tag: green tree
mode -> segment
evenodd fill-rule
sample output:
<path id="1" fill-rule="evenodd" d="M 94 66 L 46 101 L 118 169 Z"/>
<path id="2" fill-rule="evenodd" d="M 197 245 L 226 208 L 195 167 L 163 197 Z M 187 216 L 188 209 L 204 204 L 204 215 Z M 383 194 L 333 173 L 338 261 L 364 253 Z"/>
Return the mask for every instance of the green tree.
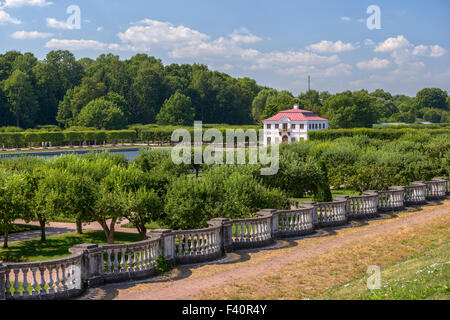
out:
<path id="1" fill-rule="evenodd" d="M 29 127 L 34 125 L 35 116 L 38 109 L 38 101 L 33 86 L 29 77 L 23 72 L 19 70 L 15 70 L 8 79 L 3 82 L 3 89 L 9 105 L 10 105 L 10 110 L 16 120 L 16 126 L 20 127 L 21 125 Z"/>
<path id="2" fill-rule="evenodd" d="M 195 108 L 192 106 L 191 99 L 180 92 L 178 90 L 175 94 L 170 97 L 170 99 L 166 100 L 160 112 L 156 117 L 158 124 L 165 125 L 182 125 L 186 126 L 193 125 L 194 120 L 195 116 Z"/>
<path id="3" fill-rule="evenodd" d="M 28 182 L 25 176 L 21 174 L 13 172 L 8 172 L 0 169 L 0 227 L 4 233 L 4 242 L 3 247 L 8 249 L 8 232 L 11 226 L 16 219 L 22 218 L 30 212 L 30 199 L 28 198 L 29 188 Z"/>
<path id="4" fill-rule="evenodd" d="M 83 108 L 78 116 L 78 125 L 89 127 L 94 127 L 98 129 L 110 130 L 114 130 L 123 129 L 126 124 L 126 120 L 123 111 L 113 102 L 103 98 L 101 98 L 92 101 L 87 105 Z"/>
<path id="5" fill-rule="evenodd" d="M 449 106 L 447 102 L 447 96 L 448 98 L 447 92 L 441 89 L 437 88 L 425 88 L 418 92 L 415 99 L 416 104 L 418 109 L 426 108 L 449 109 Z"/>

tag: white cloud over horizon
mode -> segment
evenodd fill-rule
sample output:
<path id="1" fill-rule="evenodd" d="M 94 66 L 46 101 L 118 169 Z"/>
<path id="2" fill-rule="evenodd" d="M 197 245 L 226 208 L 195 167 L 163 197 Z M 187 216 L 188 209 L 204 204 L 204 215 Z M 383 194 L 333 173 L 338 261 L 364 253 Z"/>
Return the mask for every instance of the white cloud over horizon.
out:
<path id="1" fill-rule="evenodd" d="M 12 38 L 17 39 L 23 40 L 32 39 L 39 39 L 48 38 L 54 36 L 54 34 L 50 33 L 43 33 L 36 31 L 17 31 L 12 34 Z"/>

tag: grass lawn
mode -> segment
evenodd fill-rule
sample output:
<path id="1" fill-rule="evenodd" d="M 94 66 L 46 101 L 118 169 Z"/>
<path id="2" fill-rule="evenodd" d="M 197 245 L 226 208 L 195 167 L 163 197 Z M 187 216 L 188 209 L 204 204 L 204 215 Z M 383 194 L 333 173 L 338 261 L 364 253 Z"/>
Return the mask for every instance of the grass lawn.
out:
<path id="1" fill-rule="evenodd" d="M 359 196 L 360 194 L 360 192 L 359 191 L 344 189 L 338 189 L 334 190 L 331 190 L 332 195 L 333 197 L 338 196 Z M 291 199 L 300 202 L 309 202 L 313 201 L 312 198 L 312 194 L 311 196 L 307 196 L 303 198 L 293 198 Z"/>
<path id="2" fill-rule="evenodd" d="M 381 270 L 381 289 L 377 290 L 372 290 L 367 289 L 367 280 L 370 275 L 366 275 L 360 278 L 328 290 L 317 298 L 331 300 L 351 299 L 366 300 L 399 300 L 450 299 L 450 243 L 446 242 L 440 246 L 412 256 L 409 258 L 396 264 L 389 266 Z"/>
<path id="3" fill-rule="evenodd" d="M 65 148 L 43 149 L 30 149 L 26 150 L 8 151 L 0 151 L 0 155 L 3 154 L 10 154 L 29 153 L 31 154 L 36 153 L 56 152 L 79 151 L 88 151 L 105 150 L 109 150 L 134 149 L 145 149 L 149 146 L 127 145 L 126 146 L 104 147 L 101 146 L 91 147 Z"/>
<path id="4" fill-rule="evenodd" d="M 7 262 L 29 262 L 55 259 L 70 255 L 68 249 L 78 244 L 86 243 L 99 244 L 107 244 L 106 238 L 103 231 L 86 231 L 83 235 L 78 235 L 75 233 L 69 233 L 61 235 L 53 236 L 47 238 L 47 242 L 43 243 L 38 239 L 12 243 L 10 244 L 8 249 L 0 248 L 0 260 Z M 115 243 L 118 244 L 142 241 L 141 237 L 137 234 L 115 232 Z"/>
<path id="5" fill-rule="evenodd" d="M 15 224 L 9 227 L 8 234 L 10 234 L 22 232 L 35 230 L 39 230 L 40 229 L 38 226 L 26 225 L 19 224 Z M 0 230 L 0 236 L 3 236 L 4 234 L 3 230 Z"/>

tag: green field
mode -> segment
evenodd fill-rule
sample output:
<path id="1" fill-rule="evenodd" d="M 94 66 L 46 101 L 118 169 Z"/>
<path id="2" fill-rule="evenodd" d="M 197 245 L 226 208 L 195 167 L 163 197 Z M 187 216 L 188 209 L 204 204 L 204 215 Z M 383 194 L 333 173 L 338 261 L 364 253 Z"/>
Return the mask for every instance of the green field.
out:
<path id="1" fill-rule="evenodd" d="M 40 229 L 39 227 L 30 225 L 15 224 L 9 227 L 8 234 L 10 234 L 28 231 L 34 230 L 38 230 Z M 4 234 L 3 230 L 0 230 L 0 236 L 3 236 Z"/>
<path id="2" fill-rule="evenodd" d="M 369 274 L 363 277 L 330 289 L 314 299 L 339 300 L 423 300 L 427 299 L 432 300 L 446 300 L 450 299 L 450 243 L 446 242 L 439 246 L 421 253 L 414 255 L 403 261 L 385 268 L 381 270 L 381 289 L 377 290 L 372 290 L 367 289 L 367 281 Z"/>

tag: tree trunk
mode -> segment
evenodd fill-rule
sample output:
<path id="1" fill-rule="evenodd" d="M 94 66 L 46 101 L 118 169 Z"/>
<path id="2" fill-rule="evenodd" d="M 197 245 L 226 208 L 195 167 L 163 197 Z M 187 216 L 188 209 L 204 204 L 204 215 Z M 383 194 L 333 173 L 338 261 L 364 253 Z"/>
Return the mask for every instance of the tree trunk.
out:
<path id="1" fill-rule="evenodd" d="M 144 225 L 136 226 L 136 227 L 138 231 L 142 238 L 142 240 L 147 240 L 147 235 L 146 237 L 147 231 L 147 230 L 145 226 L 145 224 L 142 224 Z"/>
<path id="2" fill-rule="evenodd" d="M 41 232 L 41 240 L 39 241 L 43 242 L 46 242 L 46 221 L 44 220 L 39 220 Z"/>
<path id="3" fill-rule="evenodd" d="M 76 222 L 76 233 L 79 235 L 83 234 L 82 222 L 81 219 L 77 219 Z"/>
<path id="4" fill-rule="evenodd" d="M 4 229 L 4 241 L 3 248 L 7 249 L 8 247 L 8 228 L 7 225 Z"/>

